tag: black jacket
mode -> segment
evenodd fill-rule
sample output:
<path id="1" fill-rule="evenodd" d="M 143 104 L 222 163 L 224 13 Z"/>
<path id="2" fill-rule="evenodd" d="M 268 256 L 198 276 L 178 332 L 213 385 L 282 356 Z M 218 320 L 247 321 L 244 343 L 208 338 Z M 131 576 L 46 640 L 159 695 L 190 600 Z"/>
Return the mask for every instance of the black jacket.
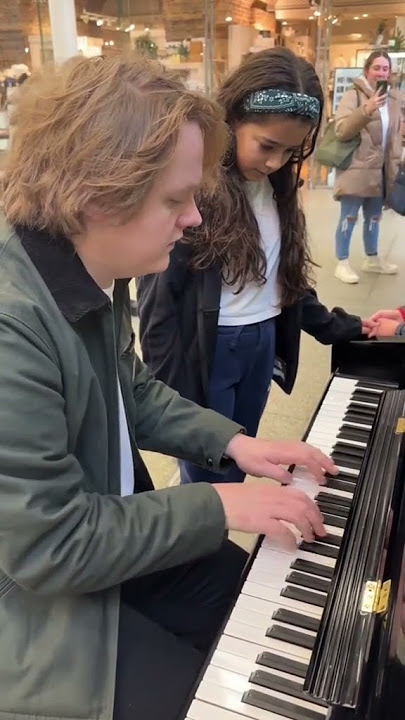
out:
<path id="1" fill-rule="evenodd" d="M 178 242 L 172 253 L 169 267 L 164 273 L 146 276 L 137 281 L 139 314 L 140 318 L 140 338 L 144 360 L 154 375 L 176 390 L 183 396 L 205 406 L 216 343 L 222 280 L 219 266 L 203 271 L 192 272 L 187 265 L 191 247 Z M 277 318 L 276 337 L 276 362 L 274 378 L 285 392 L 292 393 L 298 366 L 301 329 L 305 331 L 324 344 L 334 344 L 361 337 L 361 319 L 336 307 L 331 313 L 320 303 L 314 290 L 308 290 L 300 301 L 282 311 Z"/>

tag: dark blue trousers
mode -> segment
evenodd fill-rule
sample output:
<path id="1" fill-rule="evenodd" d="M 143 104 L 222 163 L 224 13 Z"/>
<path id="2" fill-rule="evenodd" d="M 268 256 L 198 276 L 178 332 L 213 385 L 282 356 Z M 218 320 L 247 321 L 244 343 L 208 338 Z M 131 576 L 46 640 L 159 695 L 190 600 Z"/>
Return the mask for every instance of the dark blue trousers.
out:
<path id="1" fill-rule="evenodd" d="M 218 327 L 217 345 L 209 389 L 208 407 L 244 426 L 251 437 L 256 436 L 260 420 L 268 398 L 275 360 L 275 318 L 250 325 L 232 327 L 224 326 Z M 234 466 L 224 475 L 213 473 L 188 462 L 180 461 L 181 483 L 202 482 L 243 482 L 245 475 L 240 469 Z"/>

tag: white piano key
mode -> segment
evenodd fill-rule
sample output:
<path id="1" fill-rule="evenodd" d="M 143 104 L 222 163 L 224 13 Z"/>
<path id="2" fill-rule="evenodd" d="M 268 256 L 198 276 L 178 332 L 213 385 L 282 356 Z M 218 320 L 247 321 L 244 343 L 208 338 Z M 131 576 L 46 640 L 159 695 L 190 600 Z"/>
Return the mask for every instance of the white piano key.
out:
<path id="1" fill-rule="evenodd" d="M 268 672 L 275 676 L 287 679 L 297 683 L 303 688 L 304 679 L 295 675 L 275 669 L 266 667 L 251 660 L 220 650 L 216 650 L 211 659 L 210 665 L 235 673 L 242 675 L 248 678 L 252 672 L 259 670 Z M 292 660 L 296 660 L 295 658 L 291 658 Z"/>
<path id="2" fill-rule="evenodd" d="M 276 670 L 263 667 L 263 666 L 239 656 L 219 650 L 216 650 L 211 659 L 210 665 L 242 675 L 249 678 L 250 673 L 256 670 L 266 670 L 279 677 L 283 677 L 303 684 L 302 679 L 296 677 L 296 676 Z"/>
<path id="3" fill-rule="evenodd" d="M 279 548 L 275 545 L 271 538 L 267 537 L 263 539 L 262 546 L 259 552 L 262 560 L 265 550 L 267 550 L 280 555 L 280 562 L 282 562 L 281 555 L 286 555 L 290 564 L 296 559 L 301 559 L 316 562 L 322 565 L 334 568 L 336 563 L 336 559 L 301 550 L 299 548 L 295 551 Z M 260 553 L 262 549 L 264 553 Z"/>
<path id="4" fill-rule="evenodd" d="M 283 588 L 272 588 L 256 583 L 250 582 L 248 579 L 243 586 L 241 593 L 247 596 L 251 596 L 255 598 L 263 599 L 276 604 L 281 608 L 287 608 L 302 613 L 307 613 L 319 619 L 321 618 L 323 612 L 323 608 L 304 602 L 281 596 L 281 592 L 287 583 L 284 583 Z"/>
<path id="5" fill-rule="evenodd" d="M 187 718 L 190 720 L 241 720 L 240 714 L 199 700 L 194 700 L 189 709 Z M 275 717 L 268 720 L 286 720 L 275 715 Z"/>
<path id="6" fill-rule="evenodd" d="M 255 568 L 250 571 L 249 576 L 249 581 L 269 587 L 281 587 L 277 584 L 275 584 L 271 577 L 269 572 L 266 572 Z M 311 579 L 313 576 L 303 573 L 299 573 L 306 576 L 306 578 Z M 305 586 L 303 589 L 311 590 L 313 589 Z M 284 587 L 286 583 L 285 579 L 282 587 Z"/>
<path id="7" fill-rule="evenodd" d="M 299 699 L 289 697 L 283 694 L 250 684 L 238 675 L 231 677 L 232 674 L 218 669 L 216 673 L 214 668 L 209 673 L 213 681 L 203 680 L 197 691 L 196 697 L 206 701 L 210 701 L 214 704 L 218 703 L 223 707 L 240 713 L 242 717 L 258 719 L 259 720 L 278 717 L 272 713 L 246 704 L 242 702 L 243 692 L 250 690 L 256 690 L 270 696 L 287 702 L 291 702 L 298 708 L 304 708 L 308 710 L 316 710 L 321 716 L 326 717 L 327 709 Z M 245 686 L 245 690 L 242 689 L 242 682 Z M 221 685 L 221 681 L 227 685 Z"/>
<path id="8" fill-rule="evenodd" d="M 290 702 L 298 708 L 304 708 L 318 712 L 326 717 L 327 709 L 315 704 L 310 701 L 295 698 L 277 690 L 271 690 L 249 682 L 249 680 L 241 675 L 215 666 L 208 666 L 203 682 L 211 683 L 217 685 L 222 688 L 226 688 L 240 694 L 240 700 L 243 697 L 243 693 L 249 690 L 256 690 L 266 695 L 288 702 Z"/>
<path id="9" fill-rule="evenodd" d="M 274 608 L 278 609 L 284 607 L 278 602 L 273 603 L 273 602 L 241 593 L 234 607 L 234 609 L 238 608 L 253 611 L 258 614 L 262 615 L 268 619 L 271 618 Z M 310 611 L 306 610 L 305 612 L 297 610 L 294 612 L 298 612 L 305 617 L 311 617 L 319 621 L 319 612 L 318 614 L 314 611 Z M 284 587 L 284 583 L 282 587 Z"/>
<path id="10" fill-rule="evenodd" d="M 192 720 L 240 720 L 244 717 L 254 720 L 286 720 L 286 718 L 276 714 L 263 710 L 247 706 L 246 704 L 241 703 L 237 693 L 226 689 L 222 689 L 215 685 L 207 684 L 202 688 L 198 689 L 196 697 L 201 698 L 201 702 L 195 700 L 192 704 L 189 710 L 189 715 Z"/>
<path id="11" fill-rule="evenodd" d="M 242 658 L 252 664 L 256 663 L 257 657 L 261 654 L 268 651 L 268 649 L 261 645 L 227 635 L 222 635 L 219 641 L 216 650 Z M 279 657 L 294 661 L 298 659 L 292 655 L 288 651 L 279 651 L 274 653 Z"/>
<path id="12" fill-rule="evenodd" d="M 232 612 L 229 620 L 233 622 L 243 623 L 244 624 L 261 630 L 264 636 L 265 636 L 267 630 L 274 626 L 281 626 L 287 629 L 295 630 L 311 637 L 315 638 L 315 633 L 300 627 L 300 626 L 295 627 L 286 623 L 281 623 L 273 619 L 273 615 L 281 607 L 276 603 L 269 604 L 272 605 L 269 616 L 264 615 L 241 607 L 240 605 L 236 604 Z M 305 613 L 300 613 L 303 615 L 303 619 L 305 619 Z"/>
<path id="13" fill-rule="evenodd" d="M 224 630 L 224 634 L 250 641 L 256 644 L 261 644 L 268 650 L 276 650 L 287 651 L 300 660 L 309 662 L 311 655 L 311 650 L 297 646 L 290 645 L 283 641 L 270 637 L 266 637 L 262 629 L 237 621 L 230 619 L 226 625 Z"/>

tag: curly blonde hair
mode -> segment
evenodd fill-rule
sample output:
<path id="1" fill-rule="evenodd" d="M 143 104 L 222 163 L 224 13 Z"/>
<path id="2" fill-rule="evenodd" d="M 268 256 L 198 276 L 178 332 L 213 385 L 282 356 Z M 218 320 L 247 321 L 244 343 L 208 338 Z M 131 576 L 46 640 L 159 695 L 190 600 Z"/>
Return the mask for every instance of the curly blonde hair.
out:
<path id="1" fill-rule="evenodd" d="M 176 147 L 179 130 L 185 121 L 195 121 L 200 127 L 205 139 L 204 178 L 206 186 L 212 188 L 216 181 L 227 140 L 227 130 L 218 105 L 202 95 L 188 91 L 177 73 L 167 71 L 157 62 L 135 57 L 74 58 L 61 66 L 33 77 L 21 88 L 12 118 L 12 143 L 5 167 L 4 209 L 10 224 L 22 224 L 71 237 L 84 231 L 84 209 L 94 203 L 102 211 L 119 217 L 120 222 L 126 222 L 136 213 L 158 174 L 168 163 Z"/>

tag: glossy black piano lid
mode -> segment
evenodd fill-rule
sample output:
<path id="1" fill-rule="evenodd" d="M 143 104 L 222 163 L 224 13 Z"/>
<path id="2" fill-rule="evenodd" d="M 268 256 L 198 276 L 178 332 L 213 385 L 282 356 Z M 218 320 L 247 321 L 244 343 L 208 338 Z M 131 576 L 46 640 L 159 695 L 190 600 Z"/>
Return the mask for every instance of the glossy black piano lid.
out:
<path id="1" fill-rule="evenodd" d="M 398 417 L 405 415 L 405 393 L 401 391 L 390 391 L 382 400 L 367 457 L 359 479 L 348 525 L 332 585 L 304 687 L 310 694 L 336 705 L 356 708 L 351 717 L 363 717 L 367 720 L 374 720 L 374 716 L 369 714 L 359 715 L 358 711 L 364 708 L 364 697 L 367 701 L 376 682 L 379 689 L 375 693 L 373 707 L 377 707 L 377 701 L 382 692 L 383 678 L 385 683 L 385 673 L 378 675 L 373 661 L 376 654 L 384 658 L 383 643 L 384 633 L 382 629 L 388 627 L 390 614 L 384 616 L 359 612 L 366 582 L 391 578 L 394 587 L 399 574 L 388 566 L 389 555 L 393 557 L 391 536 L 398 524 L 398 497 L 403 491 L 403 469 L 398 459 L 400 449 L 404 442 L 396 432 Z M 402 561 L 403 542 L 399 553 Z"/>
<path id="2" fill-rule="evenodd" d="M 329 720 L 402 720 L 405 716 L 405 438 L 401 444 L 396 486 L 391 507 L 392 522 L 388 526 L 384 579 L 391 579 L 392 583 L 391 593 L 392 601 L 387 615 L 381 618 L 372 643 L 368 667 L 368 676 L 365 682 L 360 705 L 356 710 L 338 707 L 332 708 Z"/>
<path id="3" fill-rule="evenodd" d="M 393 499 L 391 511 L 392 522 L 387 539 L 387 553 L 384 577 L 392 582 L 391 592 L 392 600 L 389 612 L 381 621 L 370 654 L 370 678 L 368 684 L 368 695 L 364 703 L 364 718 L 372 720 L 402 720 L 405 716 L 405 437 L 402 442 L 398 468 L 396 487 Z"/>
<path id="4" fill-rule="evenodd" d="M 332 351 L 332 371 L 360 378 L 367 378 L 385 381 L 396 384 L 399 389 L 405 388 L 405 337 L 399 336 L 394 338 L 366 341 L 353 341 L 333 346 Z"/>

